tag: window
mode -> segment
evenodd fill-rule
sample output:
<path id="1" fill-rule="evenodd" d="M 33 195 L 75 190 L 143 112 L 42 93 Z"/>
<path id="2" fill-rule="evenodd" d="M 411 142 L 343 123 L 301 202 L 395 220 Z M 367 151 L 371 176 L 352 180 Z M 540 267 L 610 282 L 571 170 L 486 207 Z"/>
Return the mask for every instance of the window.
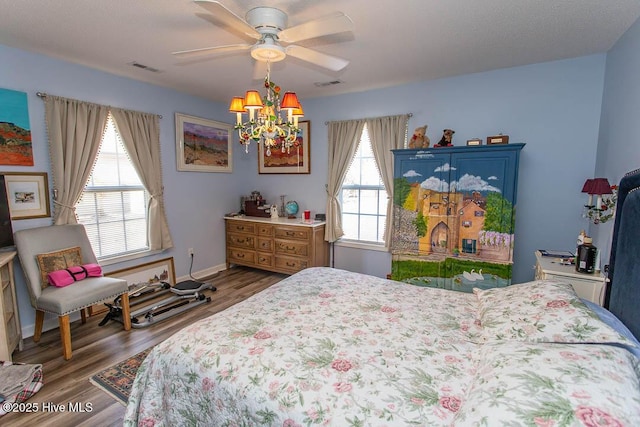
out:
<path id="1" fill-rule="evenodd" d="M 76 206 L 76 214 L 80 223 L 85 226 L 93 249 L 98 259 L 110 258 L 141 251 L 148 250 L 147 227 L 147 205 L 148 195 L 126 152 L 110 114 L 93 171 L 84 190 L 82 197 Z"/>
<path id="2" fill-rule="evenodd" d="M 354 240 L 365 242 L 384 243 L 384 236 L 386 217 L 387 194 L 379 173 L 372 150 L 367 130 L 365 125 L 357 151 L 347 173 L 341 189 L 340 198 L 342 213 L 342 223 L 344 234 L 343 239 Z"/>

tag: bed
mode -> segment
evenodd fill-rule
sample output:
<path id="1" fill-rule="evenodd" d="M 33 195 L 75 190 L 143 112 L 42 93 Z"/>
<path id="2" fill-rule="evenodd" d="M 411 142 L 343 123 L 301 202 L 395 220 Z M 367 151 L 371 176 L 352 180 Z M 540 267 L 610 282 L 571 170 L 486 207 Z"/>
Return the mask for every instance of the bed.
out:
<path id="1" fill-rule="evenodd" d="M 381 426 L 520 425 L 543 426 L 640 426 L 640 345 L 631 331 L 639 334 L 637 272 L 640 223 L 626 219 L 640 211 L 640 175 L 633 173 L 622 179 L 617 214 L 611 260 L 615 260 L 608 311 L 579 299 L 570 285 L 543 280 L 469 293 L 419 287 L 346 271 L 320 267 L 306 269 L 215 315 L 187 327 L 153 349 L 138 370 L 126 410 L 125 425 L 158 426 L 192 425 L 223 426 Z"/>

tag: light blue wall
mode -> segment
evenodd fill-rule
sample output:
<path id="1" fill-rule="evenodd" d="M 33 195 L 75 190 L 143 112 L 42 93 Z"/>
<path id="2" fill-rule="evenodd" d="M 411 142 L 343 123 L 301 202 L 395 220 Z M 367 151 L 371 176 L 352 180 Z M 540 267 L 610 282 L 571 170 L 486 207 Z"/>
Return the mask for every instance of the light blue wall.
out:
<path id="1" fill-rule="evenodd" d="M 363 93 L 303 100 L 307 120 L 311 121 L 311 173 L 307 175 L 259 175 L 257 169 L 256 146 L 252 145 L 248 156 L 235 144 L 233 174 L 176 172 L 174 112 L 229 122 L 233 120 L 224 105 L 76 65 L 0 45 L 0 87 L 27 92 L 36 165 L 32 168 L 2 167 L 4 171 L 50 171 L 44 121 L 44 104 L 36 95 L 37 91 L 135 110 L 161 114 L 161 144 L 167 215 L 176 248 L 160 255 L 109 267 L 115 269 L 168 256 L 174 257 L 178 277 L 188 274 L 187 247 L 195 248 L 194 272 L 221 265 L 225 262 L 222 214 L 239 209 L 239 195 L 258 189 L 270 203 L 277 203 L 281 194 L 315 213 L 326 211 L 327 121 L 398 114 L 411 112 L 410 131 L 424 124 L 429 125 L 428 135 L 435 144 L 444 128 L 455 128 L 454 144 L 463 145 L 467 139 L 502 133 L 510 135 L 511 141 L 527 143 L 522 153 L 518 193 L 514 280 L 519 282 L 533 279 L 534 250 L 539 248 L 572 249 L 578 232 L 588 224 L 579 217 L 583 200 L 580 190 L 585 177 L 592 176 L 595 166 L 606 55 L 598 55 L 406 85 Z M 382 276 L 391 271 L 388 253 L 335 247 L 335 267 Z M 33 311 L 28 302 L 21 273 L 18 268 L 19 303 L 23 327 L 33 325 Z M 12 222 L 15 230 L 49 224 L 51 220 L 24 220 Z"/>
<path id="2" fill-rule="evenodd" d="M 640 21 L 637 21 L 617 42 L 607 55 L 600 133 L 595 172 L 594 176 L 605 177 L 613 184 L 617 184 L 625 173 L 640 168 Z M 606 223 L 591 227 L 595 245 L 603 250 L 603 261 L 608 263 L 613 225 L 613 220 Z"/>
<path id="3" fill-rule="evenodd" d="M 585 178 L 593 174 L 597 146 L 605 62 L 605 54 L 584 57 L 425 82 L 363 93 L 315 99 L 304 101 L 305 111 L 312 121 L 313 168 L 326 166 L 327 121 L 408 113 L 414 113 L 409 125 L 410 130 L 425 124 L 429 125 L 428 134 L 433 144 L 439 140 L 445 127 L 455 129 L 454 145 L 464 145 L 468 139 L 504 133 L 510 136 L 510 141 L 527 143 L 521 154 L 517 206 L 514 282 L 533 280 L 534 251 L 541 248 L 554 249 L 573 249 L 578 232 L 588 224 L 580 217 L 584 201 L 580 191 Z M 388 253 L 335 247 L 335 266 L 381 276 L 390 272 L 390 257 Z M 305 188 L 304 194 L 322 200 L 323 184 L 322 180 L 310 191 Z"/>
<path id="4" fill-rule="evenodd" d="M 160 122 L 160 134 L 165 198 L 168 220 L 175 248 L 161 254 L 117 265 L 107 266 L 110 271 L 170 256 L 174 257 L 177 277 L 186 276 L 189 270 L 188 246 L 194 248 L 195 255 L 193 272 L 225 264 L 225 244 L 223 236 L 223 214 L 238 209 L 240 190 L 252 187 L 247 182 L 254 178 L 238 172 L 248 168 L 255 169 L 255 159 L 234 155 L 234 174 L 217 173 L 177 172 L 175 150 L 175 113 L 179 112 L 200 117 L 231 122 L 226 106 L 171 90 L 112 75 L 84 67 L 0 45 L 0 87 L 27 92 L 35 165 L 31 167 L 0 166 L 0 171 L 27 171 L 51 173 L 44 117 L 44 103 L 35 93 L 39 91 L 55 95 L 162 115 Z M 24 331 L 33 327 L 34 311 L 30 305 L 21 270 L 17 268 L 16 276 L 20 316 Z M 50 219 L 13 220 L 14 231 L 21 229 L 52 224 Z"/>

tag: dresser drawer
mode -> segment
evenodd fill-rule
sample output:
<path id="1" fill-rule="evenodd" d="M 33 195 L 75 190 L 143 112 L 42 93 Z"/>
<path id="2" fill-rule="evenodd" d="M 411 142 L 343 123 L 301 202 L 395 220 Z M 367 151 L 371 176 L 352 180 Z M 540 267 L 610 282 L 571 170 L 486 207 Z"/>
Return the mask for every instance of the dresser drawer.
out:
<path id="1" fill-rule="evenodd" d="M 273 231 L 274 227 L 271 225 L 263 224 L 259 224 L 258 227 L 258 235 L 263 236 L 273 236 Z"/>
<path id="2" fill-rule="evenodd" d="M 287 270 L 293 272 L 299 271 L 308 267 L 308 261 L 304 259 L 300 259 L 284 257 L 280 256 L 275 258 L 275 267 L 282 270 Z"/>
<path id="3" fill-rule="evenodd" d="M 243 222 L 229 221 L 227 223 L 227 231 L 232 232 L 252 234 L 256 234 L 256 224 L 242 221 Z"/>
<path id="4" fill-rule="evenodd" d="M 278 254 L 293 255 L 305 257 L 309 256 L 309 245 L 307 242 L 303 242 L 288 240 L 275 240 L 275 253 Z"/>
<path id="5" fill-rule="evenodd" d="M 600 281 L 589 280 L 552 274 L 546 274 L 545 279 L 571 284 L 579 298 L 584 298 L 601 305 L 603 301 L 603 289 L 604 283 Z"/>
<path id="6" fill-rule="evenodd" d="M 253 249 L 255 248 L 256 238 L 252 236 L 241 234 L 227 233 L 227 246 L 231 247 L 235 247 Z"/>
<path id="7" fill-rule="evenodd" d="M 297 228 L 291 227 L 276 227 L 275 230 L 275 238 L 287 239 L 308 240 L 310 236 L 310 231 L 308 228 L 298 227 Z"/>
<path id="8" fill-rule="evenodd" d="M 256 258 L 256 253 L 253 251 L 248 251 L 240 249 L 230 248 L 227 251 L 228 262 L 234 263 L 245 264 L 255 264 Z"/>
<path id="9" fill-rule="evenodd" d="M 261 267 L 273 267 L 274 263 L 274 259 L 273 255 L 269 254 L 263 253 L 258 252 L 256 256 L 257 258 L 257 265 Z"/>
<path id="10" fill-rule="evenodd" d="M 258 238 L 257 250 L 269 252 L 273 252 L 273 243 L 274 243 L 273 239 L 267 238 L 262 238 Z"/>

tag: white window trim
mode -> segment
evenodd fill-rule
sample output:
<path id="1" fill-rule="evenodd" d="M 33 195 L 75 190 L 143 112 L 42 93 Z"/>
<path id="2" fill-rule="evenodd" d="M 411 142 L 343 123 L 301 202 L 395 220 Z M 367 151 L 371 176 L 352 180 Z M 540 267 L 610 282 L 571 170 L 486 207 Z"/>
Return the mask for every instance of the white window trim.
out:
<path id="1" fill-rule="evenodd" d="M 165 252 L 162 250 L 142 250 L 144 251 L 135 252 L 124 255 L 118 256 L 101 258 L 99 261 L 100 265 L 103 266 L 112 265 L 124 262 L 138 259 L 158 254 Z"/>
<path id="2" fill-rule="evenodd" d="M 340 246 L 367 249 L 367 250 L 388 251 L 383 242 L 361 240 L 343 237 L 336 242 Z M 380 177 L 380 185 L 370 185 L 372 184 L 360 185 L 354 184 L 344 185 L 344 180 L 340 189 L 339 198 L 339 202 L 342 207 L 343 202 L 342 198 L 343 190 L 354 190 L 361 191 L 366 190 L 378 192 L 378 197 L 380 197 L 380 192 L 384 190 L 389 200 L 389 194 L 385 186 Z M 366 130 L 366 124 L 364 125 L 358 144 L 358 148 L 347 170 L 348 171 L 351 167 L 356 159 L 356 155 L 362 143 L 362 138 Z M 363 214 L 362 212 L 358 212 L 358 222 L 361 216 L 373 216 L 378 217 L 383 216 L 379 213 L 375 214 Z M 371 142 L 368 136 L 368 130 L 367 132 L 367 139 L 370 145 Z M 378 175 L 380 176 L 380 172 L 378 169 Z M 384 230 L 381 235 L 384 236 Z M 344 215 L 343 211 L 340 215 Z"/>
<path id="3" fill-rule="evenodd" d="M 389 252 L 389 249 L 385 247 L 384 243 L 360 241 L 356 240 L 348 239 L 339 239 L 334 243 L 336 246 L 367 250 L 377 251 L 384 252 Z"/>

